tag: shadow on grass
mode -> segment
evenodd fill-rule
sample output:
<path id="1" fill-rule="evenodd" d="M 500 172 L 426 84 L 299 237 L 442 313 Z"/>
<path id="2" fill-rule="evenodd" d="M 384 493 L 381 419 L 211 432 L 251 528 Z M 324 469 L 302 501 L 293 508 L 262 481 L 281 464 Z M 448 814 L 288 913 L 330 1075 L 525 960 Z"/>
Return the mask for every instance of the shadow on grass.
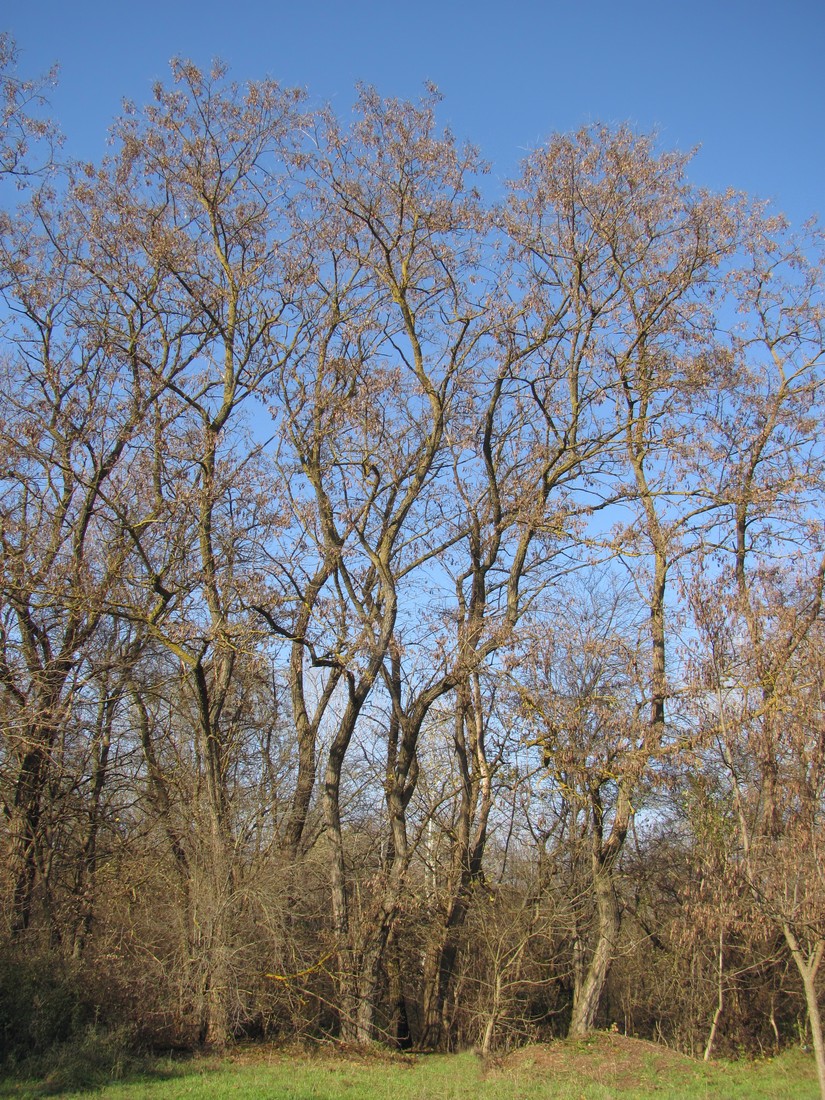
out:
<path id="1" fill-rule="evenodd" d="M 6 1063 L 0 1067 L 0 1099 L 13 1098 L 17 1100 L 62 1095 L 67 1093 L 98 1092 L 107 1085 L 170 1080 L 190 1072 L 190 1059 L 140 1055 L 131 1051 L 115 1036 L 105 1033 L 89 1033 L 78 1043 L 66 1043 L 41 1056 Z"/>

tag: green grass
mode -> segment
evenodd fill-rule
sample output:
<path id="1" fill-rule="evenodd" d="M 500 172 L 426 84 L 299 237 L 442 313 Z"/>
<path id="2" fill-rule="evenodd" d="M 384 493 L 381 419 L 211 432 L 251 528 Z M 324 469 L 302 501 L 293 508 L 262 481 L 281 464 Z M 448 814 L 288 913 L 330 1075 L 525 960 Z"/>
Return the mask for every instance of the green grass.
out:
<path id="1" fill-rule="evenodd" d="M 100 1065 L 91 1071 L 84 1089 L 80 1065 L 56 1066 L 43 1078 L 26 1080 L 14 1077 L 0 1078 L 0 1098 L 72 1097 L 84 1100 L 96 1095 L 111 1100 L 311 1100 L 613 1100 L 807 1100 L 819 1097 L 812 1058 L 793 1050 L 776 1059 L 705 1065 L 649 1044 L 613 1037 L 595 1037 L 588 1041 L 530 1048 L 508 1058 L 484 1061 L 473 1054 L 407 1057 L 347 1052 L 291 1055 L 277 1050 L 242 1051 L 225 1059 L 158 1060 L 150 1064 L 113 1067 L 124 1079 L 104 1084 L 100 1079 Z"/>

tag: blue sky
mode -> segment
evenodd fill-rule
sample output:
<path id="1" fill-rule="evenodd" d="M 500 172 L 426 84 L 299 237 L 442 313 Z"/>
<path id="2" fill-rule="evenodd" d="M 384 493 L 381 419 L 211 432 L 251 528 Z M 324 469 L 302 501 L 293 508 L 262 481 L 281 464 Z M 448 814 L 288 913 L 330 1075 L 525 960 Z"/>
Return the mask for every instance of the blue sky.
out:
<path id="1" fill-rule="evenodd" d="M 375 84 L 384 95 L 417 97 L 425 80 L 433 80 L 445 94 L 442 117 L 460 137 L 474 140 L 493 163 L 495 180 L 513 174 L 522 155 L 552 133 L 595 121 L 629 121 L 641 130 L 659 129 L 663 146 L 687 149 L 701 145 L 691 178 L 713 188 L 735 187 L 772 200 L 797 223 L 813 213 L 825 214 L 825 0 L 697 0 L 693 2 L 517 0 L 463 2 L 423 0 L 405 4 L 364 0 L 269 1 L 151 0 L 127 4 L 119 0 L 32 0 L 14 7 L 6 0 L 0 25 L 17 39 L 26 76 L 60 62 L 60 82 L 52 97 L 53 109 L 66 134 L 70 154 L 96 160 L 104 151 L 107 128 L 124 97 L 146 102 L 154 80 L 167 78 L 169 58 L 180 54 L 204 65 L 218 55 L 230 64 L 232 75 L 241 81 L 266 75 L 307 88 L 313 101 L 331 100 L 341 115 L 348 113 L 357 80 Z"/>

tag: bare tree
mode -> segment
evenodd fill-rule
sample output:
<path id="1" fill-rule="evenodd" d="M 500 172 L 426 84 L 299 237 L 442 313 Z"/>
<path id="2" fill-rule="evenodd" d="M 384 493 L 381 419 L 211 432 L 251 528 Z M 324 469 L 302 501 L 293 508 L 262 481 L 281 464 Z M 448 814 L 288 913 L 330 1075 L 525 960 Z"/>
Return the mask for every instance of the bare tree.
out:
<path id="1" fill-rule="evenodd" d="M 694 593 L 694 607 L 705 644 L 703 667 L 707 696 L 702 699 L 706 734 L 727 774 L 737 825 L 738 852 L 729 854 L 757 919 L 781 932 L 803 984 L 822 1091 L 825 1096 L 825 1052 L 815 980 L 824 946 L 819 900 L 821 893 L 821 708 L 819 654 L 825 557 L 816 500 L 821 492 L 823 467 L 818 435 L 822 398 L 823 310 L 818 240 L 792 238 L 782 220 L 756 218 L 736 285 L 741 319 L 732 339 L 731 364 L 736 376 L 710 438 L 724 457 L 717 490 L 724 509 L 717 529 L 716 565 L 709 557 Z"/>

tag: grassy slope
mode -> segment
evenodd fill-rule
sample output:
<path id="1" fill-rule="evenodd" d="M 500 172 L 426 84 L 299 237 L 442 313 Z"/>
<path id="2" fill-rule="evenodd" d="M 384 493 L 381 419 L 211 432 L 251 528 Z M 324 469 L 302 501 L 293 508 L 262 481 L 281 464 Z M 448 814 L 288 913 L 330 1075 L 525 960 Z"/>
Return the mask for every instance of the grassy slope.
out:
<path id="1" fill-rule="evenodd" d="M 530 1047 L 505 1058 L 483 1061 L 474 1055 L 408 1057 L 350 1052 L 309 1055 L 257 1048 L 239 1052 L 225 1060 L 201 1059 L 181 1064 L 157 1063 L 154 1073 L 83 1091 L 64 1091 L 70 1079 L 75 1090 L 83 1079 L 81 1067 L 57 1069 L 45 1081 L 0 1080 L 0 1098 L 28 1098 L 50 1096 L 85 1098 L 95 1095 L 114 1100 L 225 1100 L 449 1100 L 646 1100 L 657 1097 L 669 1100 L 815 1100 L 818 1094 L 812 1058 L 791 1051 L 772 1061 L 702 1064 L 656 1046 L 615 1035 L 598 1034 L 585 1041 Z"/>

